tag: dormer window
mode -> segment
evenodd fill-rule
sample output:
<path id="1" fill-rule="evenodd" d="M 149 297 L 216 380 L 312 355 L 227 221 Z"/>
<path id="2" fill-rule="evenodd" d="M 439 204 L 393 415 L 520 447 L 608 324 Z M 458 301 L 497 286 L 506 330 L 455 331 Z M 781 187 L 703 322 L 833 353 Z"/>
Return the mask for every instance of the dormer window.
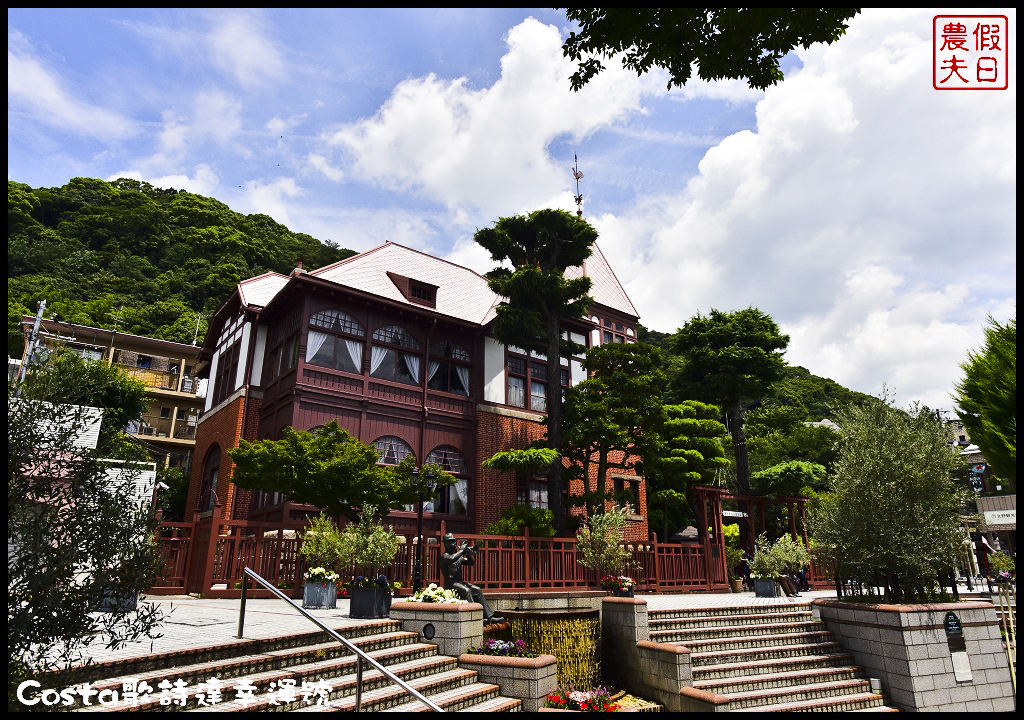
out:
<path id="1" fill-rule="evenodd" d="M 391 272 L 386 273 L 408 302 L 436 308 L 436 295 L 438 286 L 427 283 Z"/>

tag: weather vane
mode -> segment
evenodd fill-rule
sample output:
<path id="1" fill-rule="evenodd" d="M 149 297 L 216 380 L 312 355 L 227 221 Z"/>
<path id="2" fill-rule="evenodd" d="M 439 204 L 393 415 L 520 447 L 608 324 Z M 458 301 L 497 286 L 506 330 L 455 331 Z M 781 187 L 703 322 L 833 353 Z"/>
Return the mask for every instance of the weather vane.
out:
<path id="1" fill-rule="evenodd" d="M 583 173 L 578 170 L 578 158 L 574 152 L 574 162 L 575 164 L 572 172 L 576 182 L 576 194 L 574 198 L 577 205 L 577 216 L 581 218 L 583 215 L 582 210 L 583 196 L 580 191 L 579 182 L 583 177 Z"/>

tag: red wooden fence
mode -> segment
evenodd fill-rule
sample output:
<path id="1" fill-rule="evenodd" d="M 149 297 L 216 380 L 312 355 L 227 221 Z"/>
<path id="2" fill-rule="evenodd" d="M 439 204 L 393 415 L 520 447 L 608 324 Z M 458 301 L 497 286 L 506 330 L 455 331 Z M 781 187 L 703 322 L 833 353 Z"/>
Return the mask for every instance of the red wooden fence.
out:
<path id="1" fill-rule="evenodd" d="M 163 523 L 157 541 L 165 564 L 161 579 L 151 589 L 152 594 L 179 594 L 200 593 L 207 597 L 239 598 L 242 567 L 250 567 L 294 598 L 302 597 L 302 576 L 308 568 L 299 551 L 304 522 L 219 519 L 219 504 L 203 518 L 197 513 L 192 523 Z M 464 577 L 488 593 L 595 589 L 600 584 L 597 575 L 578 564 L 575 538 L 500 537 L 459 533 L 459 539 L 477 545 L 476 565 L 463 567 Z M 625 572 L 637 581 L 637 592 L 729 592 L 723 541 L 720 531 L 713 539 L 707 536 L 697 542 L 677 544 L 651 542 L 624 544 L 630 556 Z M 401 582 L 406 595 L 414 579 L 416 551 L 415 533 L 399 532 L 402 543 L 387 573 L 389 580 Z M 423 555 L 423 584 L 441 583 L 439 563 L 442 536 L 446 533 L 444 522 L 437 533 L 426 538 Z M 832 578 L 812 563 L 811 587 L 830 587 Z M 366 572 L 363 568 L 350 568 L 350 578 Z M 271 596 L 266 590 L 256 592 L 256 597 Z"/>

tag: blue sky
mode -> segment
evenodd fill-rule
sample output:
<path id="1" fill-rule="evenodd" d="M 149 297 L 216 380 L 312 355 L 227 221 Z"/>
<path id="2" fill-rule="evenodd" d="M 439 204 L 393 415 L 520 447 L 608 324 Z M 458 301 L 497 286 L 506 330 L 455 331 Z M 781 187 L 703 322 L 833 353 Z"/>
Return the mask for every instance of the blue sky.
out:
<path id="1" fill-rule="evenodd" d="M 571 91 L 560 45 L 569 30 L 563 13 L 552 9 L 212 10 L 174 9 L 8 9 L 8 178 L 35 187 L 58 187 L 74 177 L 132 178 L 214 197 L 241 213 L 266 213 L 290 228 L 361 252 L 391 239 L 485 272 L 492 264 L 471 238 L 499 217 L 551 206 L 574 210 L 573 156 L 579 157 L 585 216 L 600 230 L 600 244 L 648 328 L 670 333 L 698 312 L 759 307 L 792 336 L 786 360 L 857 390 L 877 395 L 887 386 L 901 406 L 917 401 L 945 409 L 967 352 L 980 346 L 987 314 L 1003 322 L 1016 314 L 1016 121 L 1015 11 L 971 9 L 968 13 L 1009 16 L 1008 91 L 935 91 L 932 86 L 932 16 L 956 10 L 866 10 L 837 44 L 796 51 L 785 59 L 786 81 L 762 93 L 738 81 L 690 84 L 670 92 L 660 71 L 639 77 L 614 65 L 578 94 Z"/>

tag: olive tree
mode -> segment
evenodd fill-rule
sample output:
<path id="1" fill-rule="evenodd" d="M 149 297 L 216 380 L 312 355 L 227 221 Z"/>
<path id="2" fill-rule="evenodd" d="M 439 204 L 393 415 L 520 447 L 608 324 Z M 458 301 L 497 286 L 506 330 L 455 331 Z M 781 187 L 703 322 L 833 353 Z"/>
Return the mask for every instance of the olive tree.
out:
<path id="1" fill-rule="evenodd" d="M 885 395 L 881 400 L 845 410 L 839 418 L 840 448 L 830 492 L 824 493 L 811 509 L 811 527 L 817 544 L 836 561 L 841 577 L 882 587 L 886 598 L 897 603 L 925 599 L 954 566 L 962 541 L 959 513 L 966 491 L 964 462 L 949 446 L 942 426 L 928 410 L 916 405 L 906 412 L 893 407 Z"/>

